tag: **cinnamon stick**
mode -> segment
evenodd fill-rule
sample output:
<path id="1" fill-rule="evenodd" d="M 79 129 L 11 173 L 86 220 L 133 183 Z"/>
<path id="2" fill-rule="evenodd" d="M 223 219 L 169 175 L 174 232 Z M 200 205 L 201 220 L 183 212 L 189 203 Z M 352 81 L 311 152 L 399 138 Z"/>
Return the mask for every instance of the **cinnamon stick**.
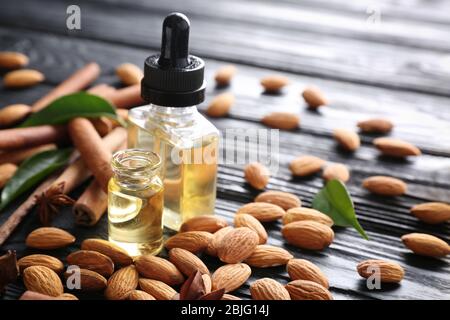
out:
<path id="1" fill-rule="evenodd" d="M 85 66 L 78 70 L 60 84 L 46 95 L 41 98 L 32 105 L 32 112 L 37 112 L 45 108 L 52 102 L 61 96 L 76 92 L 82 90 L 90 84 L 97 79 L 100 73 L 100 66 L 96 63 L 92 62 L 85 65 Z"/>
<path id="2" fill-rule="evenodd" d="M 18 168 L 15 164 L 9 163 L 5 163 L 0 165 L 0 188 L 1 190 L 12 177 L 14 175 Z"/>
<path id="3" fill-rule="evenodd" d="M 40 146 L 21 149 L 0 153 L 0 164 L 9 163 L 19 164 L 26 159 L 34 155 L 35 154 L 45 151 L 56 149 L 56 145 L 54 144 L 45 144 Z"/>
<path id="4" fill-rule="evenodd" d="M 8 150 L 26 148 L 51 143 L 60 143 L 66 141 L 68 137 L 65 126 L 57 125 L 58 126 L 46 125 L 31 127 L 0 130 L 0 151 Z"/>
<path id="5" fill-rule="evenodd" d="M 108 100 L 109 100 L 111 96 L 115 94 L 116 90 L 115 88 L 107 84 L 99 84 L 93 87 L 88 90 L 88 93 L 96 95 Z"/>
<path id="6" fill-rule="evenodd" d="M 117 108 L 124 108 L 128 109 L 132 107 L 144 104 L 144 102 L 141 96 L 141 88 L 140 84 L 130 86 L 116 90 L 109 99 Z"/>
<path id="7" fill-rule="evenodd" d="M 88 187 L 76 202 L 73 207 L 73 212 L 75 216 L 75 220 L 76 224 L 86 226 L 92 226 L 96 224 L 100 219 L 105 212 L 107 208 L 107 203 L 108 197 L 106 191 L 105 193 L 96 180 L 93 180 Z"/>

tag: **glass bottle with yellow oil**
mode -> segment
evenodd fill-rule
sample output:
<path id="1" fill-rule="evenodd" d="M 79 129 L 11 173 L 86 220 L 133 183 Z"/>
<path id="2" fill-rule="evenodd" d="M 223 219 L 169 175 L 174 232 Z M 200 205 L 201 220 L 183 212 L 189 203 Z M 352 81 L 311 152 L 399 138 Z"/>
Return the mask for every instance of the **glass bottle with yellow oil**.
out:
<path id="1" fill-rule="evenodd" d="M 175 13 L 170 15 L 164 20 L 161 53 L 147 58 L 144 67 L 144 77 L 142 81 L 142 98 L 150 104 L 132 109 L 129 114 L 130 125 L 128 135 L 128 144 L 130 148 L 141 148 L 157 153 L 162 159 L 161 167 L 164 186 L 164 225 L 173 230 L 178 230 L 182 222 L 196 215 L 213 214 L 215 204 L 219 132 L 210 122 L 197 111 L 196 105 L 204 100 L 205 85 L 204 78 L 204 63 L 202 59 L 188 54 L 189 21 L 183 14 Z"/>

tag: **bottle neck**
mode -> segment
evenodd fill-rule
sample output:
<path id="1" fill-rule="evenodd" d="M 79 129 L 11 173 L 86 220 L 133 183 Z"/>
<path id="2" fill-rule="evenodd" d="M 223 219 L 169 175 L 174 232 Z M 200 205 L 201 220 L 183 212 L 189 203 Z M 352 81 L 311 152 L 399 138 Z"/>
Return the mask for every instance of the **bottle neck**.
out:
<path id="1" fill-rule="evenodd" d="M 166 125 L 177 127 L 183 127 L 191 125 L 195 118 L 198 113 L 197 106 L 179 107 L 173 107 L 161 106 L 153 104 L 148 105 L 131 109 L 129 116 L 132 120 L 138 123 L 144 122 L 148 119 L 152 119 L 152 121 L 160 124 L 165 126 Z"/>

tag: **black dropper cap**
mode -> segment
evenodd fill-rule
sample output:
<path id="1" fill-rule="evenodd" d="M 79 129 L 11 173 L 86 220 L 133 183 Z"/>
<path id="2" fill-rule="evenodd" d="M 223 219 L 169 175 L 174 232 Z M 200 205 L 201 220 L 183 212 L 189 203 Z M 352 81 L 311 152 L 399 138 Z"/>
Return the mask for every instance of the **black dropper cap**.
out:
<path id="1" fill-rule="evenodd" d="M 158 105 L 172 107 L 183 107 L 196 105 L 204 101 L 205 95 L 204 68 L 205 65 L 203 60 L 195 56 L 189 55 L 189 37 L 190 23 L 187 17 L 180 13 L 172 13 L 165 18 L 163 24 L 161 49 L 161 53 L 149 57 L 145 60 L 144 71 L 144 76 L 141 82 L 141 96 L 146 102 Z"/>

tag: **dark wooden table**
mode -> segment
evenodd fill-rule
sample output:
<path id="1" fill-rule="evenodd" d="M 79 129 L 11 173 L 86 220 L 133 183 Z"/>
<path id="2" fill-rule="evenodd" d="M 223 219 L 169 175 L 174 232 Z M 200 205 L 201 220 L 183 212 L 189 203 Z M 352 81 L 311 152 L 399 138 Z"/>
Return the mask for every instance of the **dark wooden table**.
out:
<path id="1" fill-rule="evenodd" d="M 244 1 L 224 0 L 131 1 L 127 3 L 117 0 L 80 0 L 82 30 L 69 32 L 66 28 L 66 9 L 70 1 L 45 0 L 35 1 L 0 1 L 0 50 L 17 50 L 29 54 L 31 66 L 46 74 L 46 81 L 40 85 L 26 90 L 7 90 L 0 87 L 0 105 L 33 102 L 88 61 L 98 61 L 102 68 L 102 77 L 96 81 L 119 85 L 114 73 L 115 66 L 123 62 L 131 62 L 141 65 L 144 58 L 159 49 L 161 24 L 164 16 L 172 11 L 182 11 L 191 18 L 191 52 L 207 59 L 208 100 L 199 109 L 204 109 L 208 101 L 220 91 L 213 87 L 213 73 L 219 66 L 232 62 L 238 65 L 239 72 L 229 90 L 236 95 L 237 101 L 229 117 L 213 121 L 218 128 L 264 128 L 258 121 L 266 112 L 284 110 L 300 113 L 302 128 L 294 132 L 280 132 L 280 169 L 267 188 L 296 193 L 308 207 L 313 197 L 323 184 L 320 176 L 304 179 L 293 179 L 288 169 L 289 161 L 300 154 L 313 154 L 333 162 L 342 162 L 350 165 L 352 177 L 348 185 L 353 197 L 360 222 L 371 239 L 365 242 L 353 229 L 335 228 L 336 238 L 330 247 L 322 252 L 309 252 L 286 245 L 281 236 L 279 223 L 266 225 L 270 235 L 269 243 L 287 248 L 297 257 L 312 260 L 329 276 L 332 293 L 336 299 L 450 299 L 450 259 L 428 259 L 412 255 L 402 244 L 400 238 L 403 234 L 414 232 L 430 233 L 449 241 L 449 224 L 432 226 L 421 223 L 408 212 L 412 205 L 427 201 L 450 201 L 450 16 L 450 3 L 444 0 L 428 1 L 403 1 L 387 0 L 375 1 L 313 0 Z M 391 118 L 397 126 L 391 135 L 413 142 L 422 149 L 423 155 L 414 160 L 396 161 L 381 157 L 371 144 L 373 136 L 362 135 L 362 147 L 354 154 L 341 153 L 330 135 L 335 127 L 354 128 L 356 121 L 374 116 Z M 231 221 L 236 209 L 244 203 L 250 202 L 257 193 L 244 183 L 242 165 L 221 165 L 219 169 L 217 213 Z M 355 269 L 357 262 L 370 258 L 388 259 L 399 262 L 406 270 L 405 278 L 399 286 L 383 286 L 383 290 L 369 291 Z M 364 178 L 374 174 L 389 175 L 405 180 L 410 188 L 405 196 L 389 199 L 370 195 L 360 187 Z M 106 218 L 94 228 L 81 228 L 74 225 L 70 210 L 65 210 L 57 218 L 54 223 L 78 236 L 75 246 L 55 252 L 62 257 L 77 248 L 85 237 L 106 237 Z M 307 110 L 300 96 L 301 89 L 310 84 L 318 85 L 327 95 L 332 103 L 316 113 Z M 16 249 L 19 256 L 33 252 L 24 247 L 24 236 L 39 225 L 36 215 L 31 214 L 1 249 Z M 259 78 L 272 73 L 286 74 L 292 81 L 281 96 L 262 95 Z M 269 276 L 286 284 L 288 278 L 284 268 L 255 269 L 250 279 L 236 294 L 249 299 L 248 285 L 260 277 Z M 21 283 L 8 286 L 5 299 L 17 298 L 23 290 Z M 366 22 L 370 14 L 380 11 L 382 23 L 375 25 Z M 206 258 L 212 271 L 220 265 L 216 259 Z M 14 205 L 0 215 L 1 224 L 12 211 Z"/>

